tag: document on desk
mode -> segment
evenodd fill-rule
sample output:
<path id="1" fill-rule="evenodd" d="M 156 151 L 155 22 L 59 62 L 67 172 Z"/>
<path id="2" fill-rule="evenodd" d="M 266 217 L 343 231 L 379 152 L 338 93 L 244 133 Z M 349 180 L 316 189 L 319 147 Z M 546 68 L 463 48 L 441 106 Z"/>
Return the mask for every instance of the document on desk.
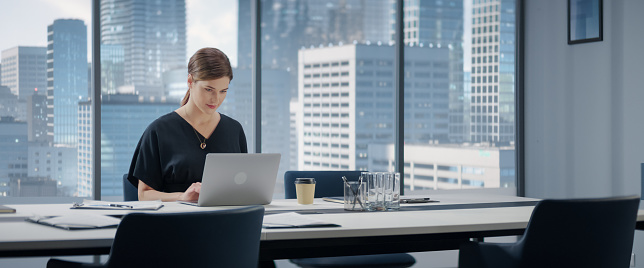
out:
<path id="1" fill-rule="evenodd" d="M 118 202 L 111 202 L 92 200 L 85 200 L 81 203 L 74 203 L 71 208 L 74 209 L 104 209 L 127 210 L 157 210 L 164 206 L 160 200 L 150 201 L 140 201 Z"/>
<path id="2" fill-rule="evenodd" d="M 317 220 L 311 217 L 301 215 L 295 212 L 290 212 L 288 213 L 283 213 L 268 215 L 265 216 L 263 222 L 263 227 L 268 229 L 273 228 L 303 228 L 326 227 L 340 227 L 340 225 L 332 223 Z"/>
<path id="3" fill-rule="evenodd" d="M 68 230 L 91 229 L 104 228 L 117 227 L 120 222 L 120 219 L 106 215 L 84 214 L 73 214 L 71 215 L 49 217 L 43 217 L 37 216 L 25 219 L 27 221 Z"/>
<path id="4" fill-rule="evenodd" d="M 8 206 L 0 205 L 0 213 L 15 213 L 16 211 L 16 209 L 9 207 Z"/>

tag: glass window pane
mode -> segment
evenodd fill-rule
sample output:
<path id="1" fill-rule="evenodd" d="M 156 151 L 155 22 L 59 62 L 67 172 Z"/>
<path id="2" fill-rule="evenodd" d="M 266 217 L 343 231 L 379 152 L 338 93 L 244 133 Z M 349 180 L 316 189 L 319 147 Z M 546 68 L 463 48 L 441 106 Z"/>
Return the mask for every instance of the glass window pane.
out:
<path id="1" fill-rule="evenodd" d="M 237 65 L 236 47 L 237 1 L 220 1 L 203 3 L 191 0 L 128 1 L 112 0 L 102 0 L 100 4 L 101 12 L 101 91 L 102 95 L 101 112 L 101 193 L 104 199 L 120 199 L 122 195 L 122 176 L 128 172 L 135 148 L 147 126 L 158 117 L 172 112 L 178 108 L 187 91 L 187 64 L 190 57 L 199 49 L 205 47 L 215 47 L 227 54 L 233 67 Z M 250 96 L 250 91 L 245 88 L 238 90 L 248 79 L 233 69 L 234 79 L 230 84 L 226 99 L 217 111 L 241 122 L 248 136 L 250 121 L 239 120 L 237 98 Z M 226 14 L 226 16 L 214 16 L 212 10 L 218 10 L 217 14 Z M 197 137 L 191 136 L 195 141 L 198 146 Z"/>
<path id="2" fill-rule="evenodd" d="M 515 118 L 514 87 L 515 1 L 506 0 L 494 1 L 476 1 L 447 0 L 443 1 L 405 1 L 405 22 L 419 20 L 418 26 L 406 26 L 404 32 L 419 32 L 416 38 L 405 38 L 405 185 L 406 192 L 429 189 L 515 188 Z M 502 17 L 500 20 L 484 19 L 488 17 Z M 497 29 L 499 25 L 503 25 L 500 32 L 488 29 Z"/>
<path id="3" fill-rule="evenodd" d="M 262 117 L 262 152 L 277 152 L 283 155 L 277 179 L 276 196 L 283 196 L 283 173 L 288 170 L 359 170 L 382 171 L 393 169 L 393 166 L 376 167 L 371 165 L 371 146 L 378 144 L 393 144 L 395 131 L 394 116 L 394 63 L 395 51 L 392 38 L 394 4 L 388 0 L 369 1 L 349 0 L 301 0 L 295 1 L 277 0 L 273 1 L 262 1 Z"/>
<path id="4" fill-rule="evenodd" d="M 62 1 L 58 2 L 33 0 L 17 1 L 6 7 L 11 12 L 2 12 L 3 22 L 0 26 L 0 66 L 0 152 L 0 198 L 4 202 L 30 202 L 28 197 L 39 197 L 40 202 L 55 202 L 65 197 L 92 196 L 91 110 L 90 94 L 91 52 L 91 0 Z"/>

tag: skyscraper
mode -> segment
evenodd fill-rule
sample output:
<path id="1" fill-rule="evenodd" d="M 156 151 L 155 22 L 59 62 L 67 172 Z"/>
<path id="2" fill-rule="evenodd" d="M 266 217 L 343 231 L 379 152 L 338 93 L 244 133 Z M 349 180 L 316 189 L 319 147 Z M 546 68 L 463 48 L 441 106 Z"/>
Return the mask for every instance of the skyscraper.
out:
<path id="1" fill-rule="evenodd" d="M 25 101 L 19 99 L 16 95 L 12 93 L 9 87 L 0 84 L 0 117 L 13 117 L 15 120 L 24 122 L 26 119 Z"/>
<path id="2" fill-rule="evenodd" d="M 48 143 L 29 142 L 27 147 L 28 153 L 28 178 L 31 183 L 39 184 L 38 181 L 43 182 L 41 178 L 47 178 L 47 181 L 53 180 L 55 190 L 57 184 L 57 190 L 53 195 L 62 196 L 77 196 L 77 148 L 62 144 L 57 144 L 52 146 Z M 52 195 L 49 190 L 46 195 Z M 49 185 L 48 181 L 45 185 Z"/>
<path id="3" fill-rule="evenodd" d="M 101 161 L 101 196 L 119 196 L 123 194 L 122 187 L 122 176 L 129 171 L 130 164 L 137 144 L 147 126 L 160 116 L 171 112 L 180 106 L 177 102 L 166 103 L 157 101 L 151 102 L 146 100 L 140 101 L 138 96 L 132 95 L 111 95 L 103 97 L 102 105 Z"/>
<path id="4" fill-rule="evenodd" d="M 11 117 L 0 117 L 0 151 L 4 153 L 0 153 L 0 173 L 0 196 L 10 196 L 14 195 L 10 186 L 18 180 L 23 179 L 27 179 L 27 124 L 24 122 L 17 122 Z"/>
<path id="5" fill-rule="evenodd" d="M 116 44 L 101 44 L 100 48 L 101 50 L 101 94 L 117 94 L 119 87 L 125 85 L 124 70 L 125 70 L 124 53 L 123 46 Z"/>
<path id="6" fill-rule="evenodd" d="M 393 46 L 352 44 L 348 45 L 299 50 L 299 113 L 295 121 L 299 123 L 298 128 L 298 154 L 300 170 L 323 170 L 338 169 L 367 170 L 369 166 L 368 148 L 371 143 L 394 143 L 394 97 L 395 87 L 394 64 L 395 50 Z M 405 112 L 410 118 L 405 120 L 405 141 L 412 143 L 426 143 L 430 140 L 445 140 L 448 135 L 448 71 L 449 52 L 447 48 L 412 47 L 405 54 L 405 61 L 410 63 L 409 72 L 415 74 L 404 81 L 408 83 L 405 94 L 413 96 Z"/>
<path id="7" fill-rule="evenodd" d="M 291 104 L 291 100 L 297 101 L 298 89 L 298 50 L 303 47 L 337 45 L 368 41 L 374 44 L 380 43 L 387 44 L 390 39 L 391 4 L 389 0 L 297 0 L 268 0 L 262 2 L 262 38 L 261 42 L 262 62 L 262 88 L 263 92 L 262 107 L 263 120 L 266 124 L 262 122 L 264 142 L 262 142 L 262 152 L 280 152 L 282 156 L 280 175 L 284 168 L 297 169 L 297 130 L 302 126 L 290 125 L 296 123 L 294 111 L 289 107 L 296 107 L 297 103 Z M 252 59 L 250 41 L 250 1 L 240 0 L 239 4 L 238 45 L 238 69 L 242 70 L 251 68 Z M 237 96 L 235 102 L 250 103 L 252 99 L 250 94 Z M 289 126 L 294 135 L 287 135 L 285 126 Z M 265 110 L 267 104 L 281 108 Z M 235 86 L 242 86 L 237 77 L 235 82 Z M 250 83 L 248 83 L 248 92 L 250 92 Z"/>
<path id="8" fill-rule="evenodd" d="M 139 0 L 106 0 L 100 2 L 101 45 L 121 45 L 123 50 L 123 57 L 124 85 L 133 86 L 138 94 L 145 97 L 163 97 L 164 92 L 162 74 L 170 70 L 186 68 L 186 6 L 184 0 L 159 0 L 155 1 Z"/>
<path id="9" fill-rule="evenodd" d="M 287 149 L 292 142 L 289 135 L 285 131 L 290 128 L 289 115 L 289 105 L 283 104 L 291 99 L 288 88 L 290 83 L 289 79 L 290 73 L 284 70 L 276 69 L 262 70 L 263 74 L 262 85 L 263 91 L 261 103 L 262 105 L 262 143 L 262 152 L 279 152 L 283 155 L 278 172 L 278 178 L 281 178 L 285 172 L 291 168 L 290 163 L 287 159 L 291 157 L 290 153 Z M 251 71 L 248 67 L 243 69 L 237 68 L 233 68 L 234 78 L 230 84 L 226 99 L 220 109 L 219 107 L 219 112 L 233 117 L 242 124 L 247 140 L 251 141 L 254 140 L 252 109 L 248 108 L 252 106 L 251 89 Z M 279 179 L 276 188 L 276 192 L 281 192 L 283 188 Z M 248 143 L 249 151 L 254 151 L 254 144 Z"/>
<path id="10" fill-rule="evenodd" d="M 307 47 L 341 43 L 348 44 L 354 41 L 362 42 L 368 41 L 374 44 L 378 42 L 385 43 L 390 42 L 390 20 L 392 7 L 388 0 L 301 0 L 297 1 L 285 0 L 268 0 L 262 2 L 262 68 L 275 68 L 291 71 L 291 93 L 294 98 L 297 94 L 297 51 L 302 47 Z M 250 41 L 250 1 L 240 0 L 239 4 L 238 29 L 238 68 L 244 68 L 250 67 L 252 60 Z"/>
<path id="11" fill-rule="evenodd" d="M 28 124 L 28 140 L 31 142 L 47 142 L 47 96 L 43 93 L 39 93 L 38 91 L 28 97 L 26 106 L 27 110 L 26 120 Z"/>
<path id="12" fill-rule="evenodd" d="M 47 47 L 33 47 L 19 46 L 8 49 L 2 51 L 3 71 L 0 80 L 1 85 L 9 86 L 12 92 L 22 100 L 26 100 L 26 98 L 38 90 L 45 91 L 47 86 Z"/>
<path id="13" fill-rule="evenodd" d="M 75 147 L 78 140 L 78 103 L 88 99 L 87 54 L 87 28 L 82 20 L 68 19 L 58 19 L 48 26 L 47 69 L 47 98 L 48 118 L 47 122 L 49 139 L 57 144 L 64 144 Z"/>
<path id="14" fill-rule="evenodd" d="M 405 45 L 417 46 L 444 47 L 449 48 L 450 55 L 449 64 L 449 140 L 440 141 L 458 143 L 469 140 L 468 129 L 469 124 L 466 123 L 464 100 L 464 86 L 463 63 L 464 58 L 463 45 L 463 0 L 426 1 L 404 0 L 404 41 Z"/>
<path id="15" fill-rule="evenodd" d="M 472 41 L 471 99 L 470 116 L 471 121 L 470 128 L 472 142 L 501 142 L 508 143 L 514 141 L 515 109 L 514 100 L 515 90 L 514 86 L 515 42 L 515 2 L 510 0 L 496 0 L 492 1 L 475 1 L 472 10 Z"/>
<path id="16" fill-rule="evenodd" d="M 94 158 L 92 154 L 92 140 L 93 138 L 91 124 L 93 115 L 92 110 L 91 101 L 79 102 L 78 109 L 78 122 L 79 136 L 76 161 L 77 171 L 77 179 L 74 190 L 77 196 L 85 197 L 89 197 L 93 196 L 93 164 Z M 101 152 L 105 152 L 109 150 L 102 149 L 102 142 L 101 145 Z M 102 158 L 100 162 L 104 161 Z M 127 120 L 122 122 L 128 122 Z"/>

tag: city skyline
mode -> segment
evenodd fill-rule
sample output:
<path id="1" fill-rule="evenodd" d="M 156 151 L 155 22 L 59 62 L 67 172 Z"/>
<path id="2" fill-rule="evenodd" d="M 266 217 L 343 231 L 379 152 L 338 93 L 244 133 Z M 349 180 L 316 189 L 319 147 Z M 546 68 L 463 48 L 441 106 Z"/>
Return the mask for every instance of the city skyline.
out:
<path id="1" fill-rule="evenodd" d="M 68 0 L 62 1 L 40 0 L 11 1 L 11 8 L 0 9 L 0 17 L 5 21 L 11 21 L 16 23 L 0 23 L 0 34 L 12 38 L 0 38 L 0 51 L 19 46 L 34 46 L 47 47 L 47 26 L 57 19 L 79 19 L 84 21 L 87 26 L 88 48 L 91 48 L 91 0 Z M 191 55 L 201 47 L 216 47 L 225 52 L 229 57 L 233 66 L 237 66 L 237 0 L 186 0 L 187 18 L 187 34 L 189 42 L 187 44 L 187 55 Z M 224 16 L 213 16 L 213 11 L 199 7 L 207 4 L 216 6 Z M 24 12 L 14 12 L 17 10 L 30 10 L 30 16 L 24 16 Z M 88 49 L 88 61 L 91 61 L 91 49 Z M 227 38 L 217 38 L 217 36 L 224 36 Z M 35 6 L 42 7 L 37 9 L 32 8 Z"/>
<path id="2" fill-rule="evenodd" d="M 395 58 L 392 31 L 392 17 L 378 15 L 395 12 L 389 1 L 371 2 L 369 7 L 362 1 L 337 0 L 314 1 L 262 0 L 263 35 L 261 41 L 263 59 L 262 96 L 262 152 L 283 154 L 278 180 L 285 170 L 344 169 L 381 171 L 395 159 L 378 159 L 371 153 L 373 145 L 392 145 L 395 137 L 395 112 L 392 100 L 395 95 Z M 477 25 L 478 16 L 465 20 L 459 15 L 473 12 L 458 0 L 453 0 L 425 6 L 409 6 L 405 11 L 405 91 L 405 145 L 444 144 L 481 146 L 475 142 L 489 142 L 483 146 L 514 145 L 510 143 L 494 144 L 500 140 L 475 140 L 460 129 L 478 126 L 489 127 L 494 120 L 470 121 L 468 117 L 479 118 L 473 109 L 481 105 L 474 100 L 479 74 L 479 62 L 468 63 L 480 54 L 469 41 L 480 37 L 471 24 Z M 197 18 L 203 1 L 191 0 L 167 1 L 150 4 L 141 0 L 101 2 L 101 72 L 102 90 L 101 126 L 106 127 L 110 119 L 121 113 L 141 127 L 166 112 L 151 109 L 142 119 L 125 112 L 144 103 L 173 110 L 185 90 L 185 70 L 178 63 L 192 55 L 186 45 L 195 42 L 185 29 L 188 20 Z M 29 179 L 40 177 L 71 177 L 65 167 L 77 160 L 78 194 L 89 197 L 92 193 L 92 146 L 100 144 L 92 142 L 92 107 L 88 99 L 90 88 L 86 83 L 83 95 L 76 89 L 73 101 L 66 91 L 53 90 L 61 62 L 85 53 L 66 53 L 48 47 L 49 93 L 49 136 L 55 138 L 48 144 L 28 145 Z M 245 36 L 250 37 L 250 26 L 245 19 L 250 11 L 249 1 L 240 1 L 237 10 L 235 17 L 235 37 L 223 38 L 237 45 L 238 53 L 225 52 L 232 58 L 240 57 L 242 66 L 237 68 L 226 103 L 219 111 L 242 122 L 252 151 L 254 136 L 251 108 L 252 102 L 251 70 L 248 65 L 250 52 Z M 129 155 L 142 131 L 137 126 L 117 130 L 121 137 L 106 133 L 115 129 L 103 128 L 101 135 L 101 183 L 103 196 L 116 195 L 122 182 L 119 174 L 127 172 Z M 56 137 L 54 127 L 62 129 L 63 125 L 77 127 L 79 144 L 74 143 L 75 130 L 67 134 L 66 143 Z M 91 74 L 91 66 L 76 62 L 73 69 L 78 71 L 67 81 L 76 81 Z M 56 108 L 73 108 L 74 117 L 56 123 L 61 117 Z M 111 106 L 105 101 L 111 97 L 117 98 L 124 93 L 130 97 L 128 101 Z M 436 169 L 457 166 L 461 163 L 421 163 Z M 72 149 L 77 153 L 49 165 L 48 155 L 70 155 Z M 203 27 L 201 39 L 216 39 L 221 37 Z M 475 179 L 465 183 L 472 186 L 500 185 Z M 506 35 L 493 41 L 502 43 L 515 37 Z M 499 6 L 506 1 L 497 0 L 485 6 Z M 137 61 L 128 63 L 127 53 L 135 56 Z M 489 19 L 491 29 L 502 25 Z M 35 112 L 37 100 L 32 98 L 30 104 Z M 351 29 L 339 27 L 350 21 Z M 128 75 L 126 66 L 137 70 Z M 489 66 L 489 72 L 498 73 L 494 66 Z M 461 180 L 441 178 L 448 183 Z M 30 130 L 38 122 L 28 122 Z M 433 147 L 422 147 L 432 154 Z M 220 28 L 224 24 L 210 20 Z M 51 39 L 47 46 L 58 44 Z M 469 168 L 486 168 L 470 164 Z M 11 165 L 22 165 L 23 159 Z M 440 178 L 433 177 L 434 186 Z M 91 22 L 83 21 L 90 29 Z M 7 72 L 16 72 L 12 66 Z"/>

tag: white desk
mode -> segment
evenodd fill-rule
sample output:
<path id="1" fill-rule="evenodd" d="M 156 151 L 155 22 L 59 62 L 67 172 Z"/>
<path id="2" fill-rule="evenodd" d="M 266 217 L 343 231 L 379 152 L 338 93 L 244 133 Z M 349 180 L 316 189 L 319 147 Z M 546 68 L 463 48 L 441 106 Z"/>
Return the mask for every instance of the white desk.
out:
<path id="1" fill-rule="evenodd" d="M 338 224 L 343 227 L 322 228 L 262 229 L 261 241 L 260 260 L 322 256 L 334 256 L 346 254 L 366 254 L 457 249 L 460 244 L 470 238 L 521 234 L 526 227 L 536 199 L 502 196 L 470 195 L 450 195 L 432 195 L 439 203 L 403 205 L 401 212 L 346 212 L 342 210 L 342 204 L 331 203 L 316 199 L 314 205 L 297 205 L 295 200 L 274 200 L 272 204 L 265 206 L 268 213 L 298 210 L 324 213 L 318 214 L 307 214 L 307 216 Z M 108 254 L 116 229 L 81 230 L 71 231 L 25 222 L 23 218 L 34 215 L 50 216 L 74 213 L 94 213 L 112 215 L 122 215 L 132 212 L 124 210 L 94 210 L 68 209 L 72 204 L 49 204 L 45 205 L 9 205 L 17 209 L 17 214 L 0 214 L 0 257 L 69 255 Z M 169 201 L 162 209 L 151 213 L 178 212 L 225 209 L 230 207 L 219 207 L 203 208 L 184 205 Z M 638 212 L 638 222 L 644 222 L 644 209 Z"/>

